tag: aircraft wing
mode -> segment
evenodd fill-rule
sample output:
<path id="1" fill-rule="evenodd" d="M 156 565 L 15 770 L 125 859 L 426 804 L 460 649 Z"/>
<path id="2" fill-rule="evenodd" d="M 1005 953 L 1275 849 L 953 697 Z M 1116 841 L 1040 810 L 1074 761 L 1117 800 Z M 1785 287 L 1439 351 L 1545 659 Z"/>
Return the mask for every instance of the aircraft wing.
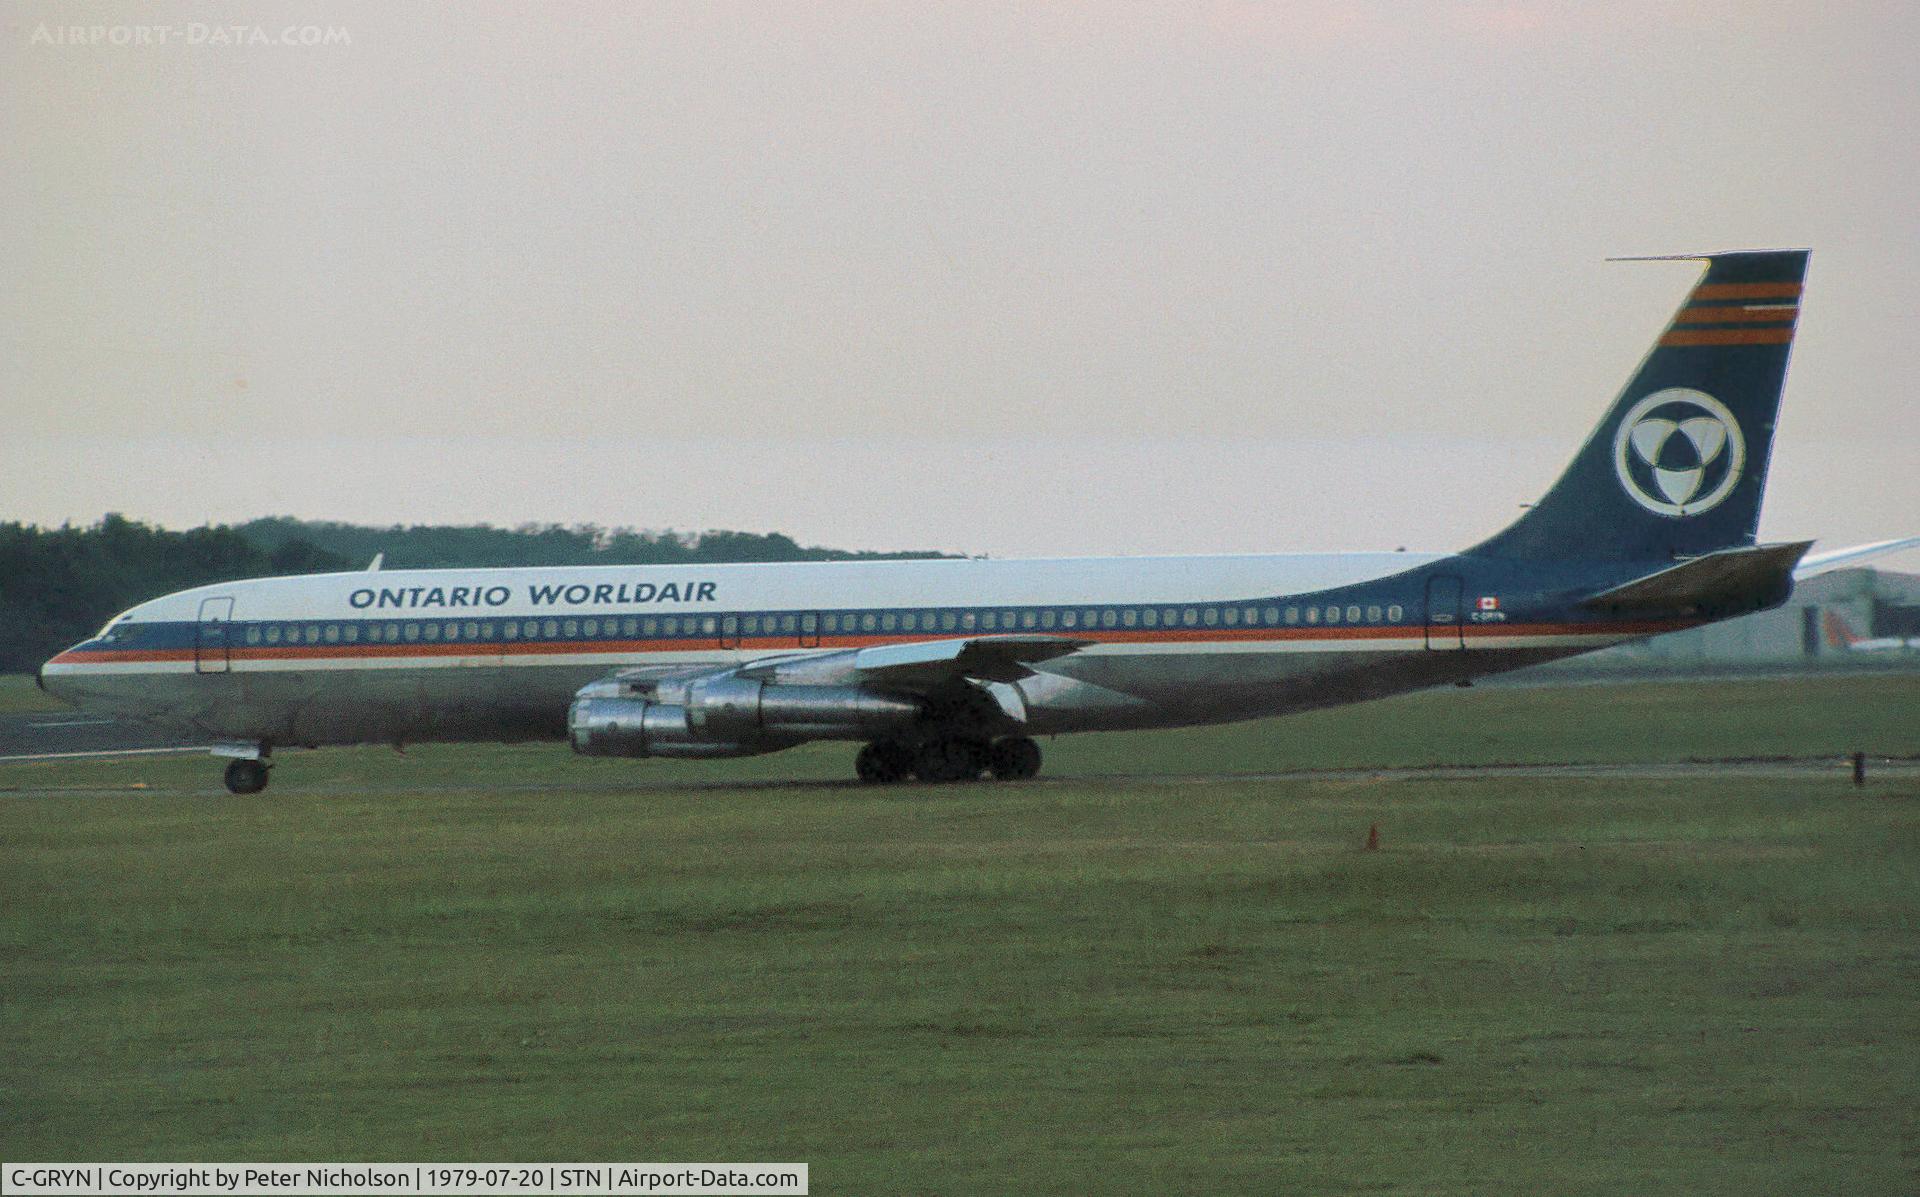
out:
<path id="1" fill-rule="evenodd" d="M 1618 611 L 1689 612 L 1719 609 L 1748 609 L 1785 598 L 1795 566 L 1813 543 L 1809 541 L 1738 548 L 1706 554 L 1598 593 L 1583 602 L 1586 607 Z"/>
<path id="2" fill-rule="evenodd" d="M 1804 579 L 1842 566 L 1915 547 L 1920 545 L 1920 536 L 1879 541 L 1810 555 L 1803 558 L 1794 573 L 1795 579 Z"/>
<path id="3" fill-rule="evenodd" d="M 1009 683 L 1032 675 L 1029 665 L 1070 654 L 1092 642 L 1062 636 L 1033 635 L 973 637 L 871 647 L 855 652 L 851 669 L 864 680 L 910 688 L 929 686 L 960 678 Z"/>

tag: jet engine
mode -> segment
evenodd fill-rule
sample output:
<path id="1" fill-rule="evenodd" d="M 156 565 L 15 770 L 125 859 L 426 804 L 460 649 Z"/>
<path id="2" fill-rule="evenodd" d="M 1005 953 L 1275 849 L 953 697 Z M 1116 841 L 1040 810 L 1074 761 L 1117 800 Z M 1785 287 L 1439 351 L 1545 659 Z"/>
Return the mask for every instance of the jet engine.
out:
<path id="1" fill-rule="evenodd" d="M 812 685 L 768 683 L 730 671 L 683 679 L 647 681 L 616 677 L 589 684 L 577 692 L 567 720 L 573 750 L 592 756 L 712 758 L 762 754 L 816 739 L 871 740 L 920 716 L 923 706 L 921 700 L 850 685 Z"/>

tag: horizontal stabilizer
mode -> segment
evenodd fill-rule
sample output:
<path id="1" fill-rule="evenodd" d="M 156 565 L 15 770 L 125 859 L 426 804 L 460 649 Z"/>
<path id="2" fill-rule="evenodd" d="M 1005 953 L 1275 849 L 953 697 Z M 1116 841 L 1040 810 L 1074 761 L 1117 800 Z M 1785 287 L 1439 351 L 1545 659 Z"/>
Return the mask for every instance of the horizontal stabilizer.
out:
<path id="1" fill-rule="evenodd" d="M 1802 560 L 1794 575 L 1798 579 L 1804 579 L 1834 569 L 1920 546 L 1920 536 L 1874 542 L 1810 555 Z"/>
<path id="2" fill-rule="evenodd" d="M 992 636 L 877 646 L 860 650 L 854 656 L 854 670 L 870 680 L 901 685 L 936 684 L 956 677 L 1009 683 L 1032 675 L 1027 665 L 1071 654 L 1091 641 L 1055 636 Z"/>
<path id="3" fill-rule="evenodd" d="M 1760 609 L 1783 601 L 1790 592 L 1793 570 L 1813 541 L 1729 549 L 1703 555 L 1602 592 L 1583 602 L 1587 608 L 1637 612 L 1714 613 Z"/>

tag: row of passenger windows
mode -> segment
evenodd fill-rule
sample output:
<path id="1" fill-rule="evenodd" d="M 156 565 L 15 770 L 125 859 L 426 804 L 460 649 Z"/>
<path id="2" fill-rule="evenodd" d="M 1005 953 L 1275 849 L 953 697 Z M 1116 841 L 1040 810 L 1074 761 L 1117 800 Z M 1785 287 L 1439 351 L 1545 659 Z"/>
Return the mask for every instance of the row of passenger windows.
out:
<path id="1" fill-rule="evenodd" d="M 775 636 L 812 637 L 852 633 L 943 632 L 1247 627 L 1402 622 L 1403 607 L 1378 605 L 1146 607 L 979 611 L 905 611 L 750 615 L 391 622 L 332 624 L 249 624 L 244 635 L 248 645 L 423 642 L 507 642 L 530 640 L 684 637 L 759 638 Z"/>

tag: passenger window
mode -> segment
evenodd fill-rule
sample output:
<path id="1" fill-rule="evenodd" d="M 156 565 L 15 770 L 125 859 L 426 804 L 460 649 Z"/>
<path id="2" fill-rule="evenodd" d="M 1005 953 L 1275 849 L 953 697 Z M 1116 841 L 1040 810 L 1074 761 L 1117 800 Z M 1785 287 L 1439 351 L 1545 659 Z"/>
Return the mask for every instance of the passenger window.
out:
<path id="1" fill-rule="evenodd" d="M 1203 614 L 1203 621 L 1206 626 L 1216 626 L 1219 619 L 1219 613 L 1217 608 L 1209 607 L 1204 609 Z"/>
<path id="2" fill-rule="evenodd" d="M 658 634 L 660 624 L 656 618 L 649 617 L 640 622 L 640 634 L 644 637 L 652 637 Z"/>
<path id="3" fill-rule="evenodd" d="M 306 631 L 306 642 L 310 644 L 319 644 L 322 636 L 318 625 L 308 625 Z"/>
<path id="4" fill-rule="evenodd" d="M 495 637 L 495 625 L 490 620 L 477 626 L 480 638 L 487 641 L 492 641 Z M 475 627 L 470 623 L 469 628 Z"/>
<path id="5" fill-rule="evenodd" d="M 717 630 L 717 620 L 713 617 L 708 616 L 701 620 L 701 630 L 704 635 L 710 636 L 716 634 Z"/>
<path id="6" fill-rule="evenodd" d="M 1145 627 L 1152 628 L 1157 627 L 1159 622 L 1159 614 L 1158 609 L 1148 608 L 1142 614 L 1142 619 Z"/>
<path id="7" fill-rule="evenodd" d="M 663 626 L 664 634 L 670 637 L 679 635 L 679 621 L 677 617 L 667 617 L 664 621 Z"/>
<path id="8" fill-rule="evenodd" d="M 597 636 L 599 629 L 599 623 L 597 619 L 589 619 L 584 622 L 583 629 L 585 634 L 590 637 Z"/>
<path id="9" fill-rule="evenodd" d="M 404 628 L 404 639 L 409 642 L 413 642 L 419 640 L 421 635 L 420 625 L 416 623 L 407 623 Z"/>
<path id="10" fill-rule="evenodd" d="M 1104 609 L 1101 613 L 1101 627 L 1110 629 L 1116 627 L 1118 622 L 1118 614 L 1116 610 L 1110 608 Z"/>
<path id="11" fill-rule="evenodd" d="M 1011 610 L 1002 612 L 1002 627 L 1007 630 L 1013 630 L 1015 627 L 1015 613 Z"/>
<path id="12" fill-rule="evenodd" d="M 1319 623 L 1319 612 L 1317 607 L 1307 607 L 1305 614 L 1307 623 L 1311 625 Z"/>
<path id="13" fill-rule="evenodd" d="M 569 619 L 563 622 L 563 632 L 566 637 L 571 638 L 578 636 L 579 632 L 579 622 L 573 619 Z"/>
<path id="14" fill-rule="evenodd" d="M 1238 609 L 1234 608 L 1227 608 L 1224 613 L 1224 621 L 1227 626 L 1237 626 L 1240 618 L 1240 613 Z"/>
<path id="15" fill-rule="evenodd" d="M 990 631 L 998 629 L 998 622 L 997 613 L 993 611 L 988 611 L 981 614 L 980 620 L 982 629 Z"/>
<path id="16" fill-rule="evenodd" d="M 882 630 L 890 632 L 896 630 L 898 625 L 898 618 L 896 614 L 892 612 L 886 612 L 881 619 L 881 624 Z"/>
<path id="17" fill-rule="evenodd" d="M 1093 609 L 1088 609 L 1083 612 L 1083 626 L 1089 628 L 1093 628 L 1098 626 L 1099 613 Z"/>
<path id="18" fill-rule="evenodd" d="M 1346 621 L 1351 623 L 1360 621 L 1361 609 L 1358 605 L 1349 605 L 1346 609 Z"/>
<path id="19" fill-rule="evenodd" d="M 793 634 L 797 632 L 799 624 L 798 617 L 792 614 L 786 614 L 781 617 L 781 629 L 784 633 Z"/>
<path id="20" fill-rule="evenodd" d="M 1056 611 L 1049 609 L 1040 613 L 1040 619 L 1042 627 L 1046 629 L 1053 629 L 1056 625 L 1058 619 Z"/>
<path id="21" fill-rule="evenodd" d="M 330 644 L 335 644 L 339 642 L 340 633 L 340 629 L 338 625 L 327 625 L 324 630 L 323 636 L 325 641 Z"/>
<path id="22" fill-rule="evenodd" d="M 343 636 L 346 643 L 357 643 L 360 637 L 360 625 L 350 624 L 343 627 Z"/>
<path id="23" fill-rule="evenodd" d="M 1138 613 L 1136 609 L 1128 608 L 1123 611 L 1121 615 L 1122 625 L 1127 628 L 1132 628 L 1136 626 L 1138 621 Z"/>
<path id="24" fill-rule="evenodd" d="M 803 633 L 808 634 L 816 633 L 818 621 L 814 613 L 807 613 L 801 617 L 800 625 Z"/>
<path id="25" fill-rule="evenodd" d="M 261 639 L 261 630 L 256 626 L 249 626 L 246 632 L 246 642 L 249 644 L 258 644 Z"/>
<path id="26" fill-rule="evenodd" d="M 902 628 L 907 631 L 913 631 L 917 630 L 918 622 L 918 615 L 914 612 L 907 612 L 901 618 L 902 624 Z"/>
<path id="27" fill-rule="evenodd" d="M 1265 608 L 1263 613 L 1265 624 L 1269 626 L 1277 625 L 1280 621 L 1280 611 L 1278 607 L 1270 606 Z"/>
<path id="28" fill-rule="evenodd" d="M 723 633 L 730 637 L 737 637 L 739 630 L 739 624 L 738 617 L 730 615 L 722 619 L 720 627 Z"/>
<path id="29" fill-rule="evenodd" d="M 281 628 L 277 625 L 270 625 L 265 630 L 265 639 L 268 644 L 276 644 L 280 642 L 281 638 Z"/>
<path id="30" fill-rule="evenodd" d="M 422 638 L 427 641 L 438 641 L 440 633 L 440 625 L 436 623 L 429 623 L 422 626 Z"/>
<path id="31" fill-rule="evenodd" d="M 743 620 L 742 627 L 742 632 L 746 635 L 758 635 L 760 620 L 758 616 L 748 616 Z"/>
<path id="32" fill-rule="evenodd" d="M 1285 622 L 1289 625 L 1293 625 L 1298 623 L 1300 614 L 1298 606 L 1289 606 L 1285 612 Z"/>
<path id="33" fill-rule="evenodd" d="M 1168 608 L 1163 611 L 1162 618 L 1163 625 L 1167 627 L 1175 627 L 1177 620 L 1176 616 L 1177 614 L 1176 609 Z"/>
<path id="34" fill-rule="evenodd" d="M 1021 627 L 1024 629 L 1033 629 L 1036 625 L 1036 613 L 1030 610 L 1021 612 Z"/>
<path id="35" fill-rule="evenodd" d="M 1190 607 L 1185 609 L 1182 614 L 1182 622 L 1184 626 L 1191 627 L 1196 626 L 1200 620 L 1197 608 Z"/>
<path id="36" fill-rule="evenodd" d="M 869 612 L 862 615 L 860 621 L 861 630 L 869 632 L 874 631 L 877 626 L 877 618 L 874 614 Z"/>
<path id="37" fill-rule="evenodd" d="M 1252 626 L 1257 622 L 1258 616 L 1258 611 L 1254 608 L 1250 607 L 1243 610 L 1243 621 L 1245 625 Z"/>
<path id="38" fill-rule="evenodd" d="M 976 625 L 976 613 L 972 611 L 967 611 L 962 613 L 961 618 L 961 626 L 963 630 L 974 630 Z"/>
<path id="39" fill-rule="evenodd" d="M 550 619 L 543 622 L 542 629 L 543 633 L 546 638 L 551 639 L 557 638 L 560 633 L 560 626 L 558 621 Z"/>
<path id="40" fill-rule="evenodd" d="M 1378 622 L 1382 616 L 1382 609 L 1377 605 L 1370 605 L 1367 609 L 1367 620 L 1370 622 Z"/>
<path id="41" fill-rule="evenodd" d="M 1068 611 L 1063 612 L 1061 619 L 1062 628 L 1073 628 L 1077 626 L 1078 613 L 1069 609 Z"/>
<path id="42" fill-rule="evenodd" d="M 526 620 L 523 626 L 523 634 L 526 639 L 536 639 L 539 634 L 539 626 L 538 621 L 532 620 Z"/>
<path id="43" fill-rule="evenodd" d="M 1403 608 L 1397 604 L 1388 606 L 1388 617 L 1390 621 L 1397 622 L 1403 618 Z"/>
<path id="44" fill-rule="evenodd" d="M 945 611 L 941 613 L 941 626 L 943 630 L 951 631 L 956 629 L 957 624 L 957 616 L 955 612 L 951 611 Z"/>
<path id="45" fill-rule="evenodd" d="M 836 632 L 838 629 L 838 616 L 833 614 L 824 615 L 824 630 L 828 632 Z"/>
<path id="46" fill-rule="evenodd" d="M 517 640 L 519 633 L 519 626 L 517 622 L 509 621 L 503 625 L 504 640 Z"/>
<path id="47" fill-rule="evenodd" d="M 1328 624 L 1335 624 L 1340 622 L 1341 614 L 1341 610 L 1339 606 L 1335 605 L 1331 605 L 1325 609 L 1325 619 Z"/>

